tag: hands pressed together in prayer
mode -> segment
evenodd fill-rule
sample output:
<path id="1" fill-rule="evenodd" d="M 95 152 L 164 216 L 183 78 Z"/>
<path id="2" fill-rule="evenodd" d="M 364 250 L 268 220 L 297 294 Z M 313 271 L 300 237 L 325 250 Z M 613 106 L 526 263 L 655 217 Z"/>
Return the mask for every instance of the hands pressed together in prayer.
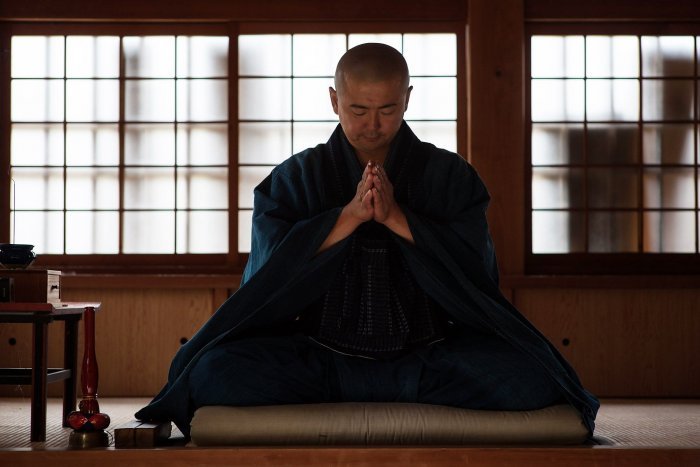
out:
<path id="1" fill-rule="evenodd" d="M 356 193 L 352 200 L 344 207 L 336 223 L 318 251 L 319 253 L 352 234 L 359 225 L 372 220 L 385 226 L 390 230 L 411 243 L 415 243 L 405 215 L 401 208 L 395 201 L 392 184 L 382 166 L 373 161 L 369 161 L 363 172 L 362 178 L 358 184 Z"/>
<path id="2" fill-rule="evenodd" d="M 363 173 L 362 178 L 358 184 L 356 195 L 345 208 L 350 214 L 363 222 L 373 220 L 379 223 L 385 224 L 392 215 L 397 215 L 396 210 L 400 210 L 399 206 L 396 204 L 393 193 L 393 186 L 382 166 L 373 161 L 369 161 Z"/>

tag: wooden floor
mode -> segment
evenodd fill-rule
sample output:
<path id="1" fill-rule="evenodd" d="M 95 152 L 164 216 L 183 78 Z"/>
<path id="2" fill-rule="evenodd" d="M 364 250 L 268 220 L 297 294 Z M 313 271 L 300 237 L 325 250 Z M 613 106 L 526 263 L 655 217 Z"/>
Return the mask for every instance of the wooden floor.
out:
<path id="1" fill-rule="evenodd" d="M 59 466 L 96 465 L 100 467 L 149 465 L 188 466 L 195 465 L 212 466 L 422 466 L 492 465 L 521 466 L 700 466 L 700 400 L 604 400 L 597 420 L 596 445 L 563 447 L 534 446 L 530 447 L 514 446 L 485 447 L 481 446 L 369 447 L 334 447 L 206 448 L 178 446 L 150 450 L 116 449 L 71 450 L 66 447 L 70 430 L 60 427 L 61 408 L 60 399 L 51 399 L 48 411 L 47 442 L 29 443 L 29 400 L 21 398 L 0 398 L 0 466 L 29 466 L 44 465 Z M 133 418 L 133 413 L 146 403 L 147 399 L 101 399 L 101 409 L 113 419 L 108 431 L 111 437 L 113 428 Z"/>

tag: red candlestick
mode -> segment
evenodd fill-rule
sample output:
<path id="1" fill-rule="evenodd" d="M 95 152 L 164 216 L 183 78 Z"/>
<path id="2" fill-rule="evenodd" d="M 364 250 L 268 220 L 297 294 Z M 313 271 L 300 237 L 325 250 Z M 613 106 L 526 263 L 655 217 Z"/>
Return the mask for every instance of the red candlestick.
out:
<path id="1" fill-rule="evenodd" d="M 79 411 L 88 416 L 100 411 L 97 399 L 97 390 L 99 373 L 95 350 L 95 311 L 93 307 L 86 307 L 84 314 L 84 326 L 85 334 L 83 362 L 82 367 L 81 382 L 83 397 L 79 404 Z"/>
<path id="2" fill-rule="evenodd" d="M 70 444 L 76 447 L 103 446 L 108 444 L 107 437 L 103 430 L 111 423 L 108 414 L 101 413 L 97 399 L 98 375 L 98 368 L 95 349 L 95 308 L 87 306 L 83 312 L 85 336 L 83 361 L 81 379 L 81 386 L 83 397 L 78 406 L 79 410 L 71 413 L 67 420 L 69 425 L 75 430 L 71 437 Z M 97 437 L 88 437 L 88 433 L 97 434 Z"/>

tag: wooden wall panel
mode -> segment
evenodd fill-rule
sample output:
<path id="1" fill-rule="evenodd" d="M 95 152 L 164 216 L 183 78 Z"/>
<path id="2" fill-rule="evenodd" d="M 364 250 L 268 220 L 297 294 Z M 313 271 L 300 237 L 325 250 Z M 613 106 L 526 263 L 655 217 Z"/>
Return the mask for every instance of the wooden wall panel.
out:
<path id="1" fill-rule="evenodd" d="M 513 287 L 506 290 L 508 297 L 557 347 L 576 369 L 586 386 L 600 397 L 700 397 L 700 291 L 693 288 L 675 289 L 531 288 Z M 182 337 L 188 338 L 204 323 L 226 295 L 217 289 L 200 288 L 180 289 L 91 289 L 64 290 L 64 299 L 102 301 L 103 307 L 96 317 L 97 355 L 100 371 L 99 394 L 105 396 L 153 396 L 164 384 L 170 362 L 178 348 Z M 28 366 L 31 358 L 31 326 L 2 324 L 0 328 L 0 366 Z M 49 325 L 49 365 L 59 366 L 62 360 L 63 330 L 62 322 Z M 0 386 L 0 395 L 30 397 L 29 387 Z M 60 396 L 62 388 L 59 383 L 49 386 L 49 395 Z M 8 344 L 11 337 L 17 341 L 15 345 Z M 82 357 L 82 325 L 80 352 Z"/>
<path id="2" fill-rule="evenodd" d="M 169 364 L 180 345 L 180 338 L 190 338 L 212 314 L 214 294 L 211 289 L 72 289 L 61 292 L 65 301 L 100 301 L 103 307 L 96 315 L 96 350 L 99 369 L 99 396 L 154 396 L 166 381 Z M 31 325 L 4 325 L 0 326 L 0 366 L 30 366 L 31 356 Z M 51 323 L 49 327 L 49 366 L 61 366 L 63 355 L 63 323 Z M 14 388 L 6 386 L 0 388 L 0 394 L 26 396 L 30 395 L 29 387 Z M 62 394 L 62 384 L 49 384 L 49 395 L 58 396 Z M 82 362 L 83 329 L 81 321 L 80 331 L 79 366 Z M 11 336 L 18 340 L 16 345 L 10 346 L 8 341 Z"/>
<path id="3" fill-rule="evenodd" d="M 700 397 L 700 291 L 695 289 L 648 289 L 644 290 L 584 289 L 521 289 L 515 293 L 515 304 L 557 347 L 575 368 L 585 385 L 598 395 L 608 397 Z M 569 345 L 563 345 L 564 338 L 569 341 Z"/>
<path id="4" fill-rule="evenodd" d="M 31 324 L 18 324 L 0 323 L 0 367 L 13 368 L 25 368 L 31 366 L 31 349 L 32 341 Z M 0 396 L 13 396 L 24 397 L 28 399 L 31 397 L 31 387 L 27 386 L 20 386 L 0 385 Z M 50 343 L 55 340 L 54 335 L 50 333 L 49 338 Z M 50 332 L 52 327 L 57 326 L 53 324 L 49 326 Z M 62 330 L 63 324 L 58 325 Z"/>

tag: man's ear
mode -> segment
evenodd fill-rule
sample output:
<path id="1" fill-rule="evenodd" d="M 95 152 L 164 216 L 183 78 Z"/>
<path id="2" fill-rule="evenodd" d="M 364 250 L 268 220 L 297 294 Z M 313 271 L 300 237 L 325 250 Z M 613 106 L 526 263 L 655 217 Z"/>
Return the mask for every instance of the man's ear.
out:
<path id="1" fill-rule="evenodd" d="M 338 115 L 338 97 L 337 92 L 333 87 L 329 87 L 329 93 L 332 106 L 333 110 L 336 115 Z"/>
<path id="2" fill-rule="evenodd" d="M 413 86 L 409 86 L 406 93 L 405 103 L 404 112 L 407 110 L 411 92 L 413 88 Z"/>

